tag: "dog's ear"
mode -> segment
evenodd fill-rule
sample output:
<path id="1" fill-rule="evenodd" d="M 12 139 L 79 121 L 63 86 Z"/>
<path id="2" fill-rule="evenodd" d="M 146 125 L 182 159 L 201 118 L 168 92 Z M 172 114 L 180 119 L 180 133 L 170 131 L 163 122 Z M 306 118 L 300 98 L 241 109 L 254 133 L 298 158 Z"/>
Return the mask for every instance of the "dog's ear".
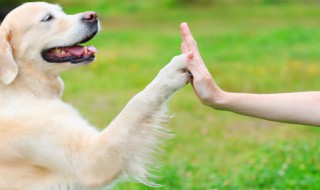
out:
<path id="1" fill-rule="evenodd" d="M 18 72 L 18 67 L 14 59 L 12 49 L 10 42 L 11 38 L 11 33 L 8 27 L 1 26 L 0 29 L 0 81 L 5 84 L 8 85 L 14 81 L 17 76 Z"/>

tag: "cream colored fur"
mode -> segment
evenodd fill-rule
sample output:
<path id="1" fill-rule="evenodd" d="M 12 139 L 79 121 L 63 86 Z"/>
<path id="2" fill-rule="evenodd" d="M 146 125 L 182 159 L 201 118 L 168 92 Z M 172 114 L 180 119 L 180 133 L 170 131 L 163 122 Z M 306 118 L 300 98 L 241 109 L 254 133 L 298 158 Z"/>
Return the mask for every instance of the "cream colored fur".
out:
<path id="1" fill-rule="evenodd" d="M 66 15 L 58 6 L 45 3 L 27 3 L 12 11 L 3 22 L 0 28 L 0 184 L 0 190 L 15 190 L 88 189 L 107 186 L 121 177 L 130 177 L 142 183 L 149 184 L 150 168 L 155 164 L 153 155 L 161 141 L 167 137 L 166 131 L 160 124 L 167 119 L 165 112 L 165 104 L 169 97 L 188 82 L 189 76 L 185 64 L 185 55 L 176 56 L 167 66 L 163 68 L 151 83 L 144 90 L 133 97 L 121 112 L 104 131 L 99 132 L 80 115 L 77 110 L 60 99 L 63 89 L 63 83 L 59 76 L 61 72 L 80 65 L 75 65 L 68 63 L 48 63 L 43 60 L 40 54 L 43 49 L 54 46 L 60 46 L 64 43 L 78 41 L 83 35 L 83 27 L 78 21 L 82 14 L 72 15 Z M 39 23 L 40 19 L 49 12 L 53 13 L 57 19 L 52 23 Z"/>

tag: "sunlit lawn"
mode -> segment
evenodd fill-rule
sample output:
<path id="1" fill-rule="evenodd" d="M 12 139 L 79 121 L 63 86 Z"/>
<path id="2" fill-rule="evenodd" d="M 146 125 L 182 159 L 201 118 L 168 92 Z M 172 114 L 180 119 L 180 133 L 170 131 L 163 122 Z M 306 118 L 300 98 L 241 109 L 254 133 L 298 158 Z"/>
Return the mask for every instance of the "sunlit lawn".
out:
<path id="1" fill-rule="evenodd" d="M 158 71 L 176 55 L 180 53 L 180 42 L 179 25 L 183 20 L 188 22 L 197 40 L 204 59 L 218 84 L 224 89 L 230 91 L 261 93 L 313 90 L 320 90 L 320 6 L 244 6 L 240 7 L 226 6 L 191 8 L 164 8 L 164 6 L 155 7 L 150 5 L 138 6 L 133 9 L 122 7 L 117 11 L 111 7 L 116 5 L 116 1 L 105 5 L 102 0 L 96 3 L 73 6 L 65 6 L 65 10 L 70 13 L 91 9 L 98 11 L 102 24 L 102 31 L 92 42 L 99 50 L 98 61 L 89 66 L 74 70 L 63 75 L 66 85 L 64 100 L 72 103 L 94 124 L 102 129 L 119 113 L 129 99 L 141 90 L 154 78 Z M 194 95 L 191 87 L 187 86 L 173 97 L 169 105 L 175 116 L 167 125 L 176 135 L 167 145 L 165 155 L 159 155 L 162 166 L 156 174 L 162 177 L 155 181 L 163 185 L 160 189 L 200 189 L 320 189 L 320 129 L 304 126 L 282 124 L 245 117 L 230 113 L 218 111 L 202 106 Z M 152 189 L 143 185 L 132 183 L 123 183 L 114 187 L 116 189 Z"/>

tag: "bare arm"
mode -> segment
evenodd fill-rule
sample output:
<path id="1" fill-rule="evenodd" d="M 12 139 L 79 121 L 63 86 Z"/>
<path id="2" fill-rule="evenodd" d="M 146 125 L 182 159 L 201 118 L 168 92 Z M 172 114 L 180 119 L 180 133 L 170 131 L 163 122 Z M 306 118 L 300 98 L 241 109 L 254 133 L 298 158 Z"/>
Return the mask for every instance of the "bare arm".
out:
<path id="1" fill-rule="evenodd" d="M 302 124 L 307 125 L 320 126 L 320 92 L 297 92 L 295 93 L 267 94 L 257 94 L 235 93 L 225 93 L 222 109 L 245 115 L 269 120 L 290 123 Z M 214 107 L 214 103 L 213 101 L 212 107 Z"/>
<path id="2" fill-rule="evenodd" d="M 230 111 L 244 115 L 270 120 L 275 121 L 308 125 L 316 126 L 320 126 L 320 92 L 301 92 L 291 93 L 269 94 L 258 94 L 236 93 L 231 93 L 223 91 L 214 81 L 210 73 L 203 62 L 196 43 L 194 40 L 189 28 L 184 22 L 181 26 L 181 31 L 183 40 L 182 47 L 182 53 L 190 52 L 187 58 L 187 66 L 193 77 L 191 83 L 196 94 L 202 103 L 213 108 Z"/>

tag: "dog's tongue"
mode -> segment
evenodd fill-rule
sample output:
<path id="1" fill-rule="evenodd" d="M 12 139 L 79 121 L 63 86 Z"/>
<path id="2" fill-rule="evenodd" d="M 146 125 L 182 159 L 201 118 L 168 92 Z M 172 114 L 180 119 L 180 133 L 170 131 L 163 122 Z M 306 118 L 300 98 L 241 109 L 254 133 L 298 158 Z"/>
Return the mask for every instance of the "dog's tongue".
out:
<path id="1" fill-rule="evenodd" d="M 93 46 L 85 47 L 78 45 L 74 45 L 76 46 L 67 47 L 63 48 L 63 50 L 71 54 L 76 56 L 80 56 L 84 54 L 91 53 L 97 53 L 97 51 L 95 47 Z"/>
<path id="2" fill-rule="evenodd" d="M 72 55 L 81 56 L 83 54 L 84 54 L 85 51 L 83 46 L 76 45 L 76 46 L 67 47 L 63 48 L 63 50 L 72 54 Z"/>

